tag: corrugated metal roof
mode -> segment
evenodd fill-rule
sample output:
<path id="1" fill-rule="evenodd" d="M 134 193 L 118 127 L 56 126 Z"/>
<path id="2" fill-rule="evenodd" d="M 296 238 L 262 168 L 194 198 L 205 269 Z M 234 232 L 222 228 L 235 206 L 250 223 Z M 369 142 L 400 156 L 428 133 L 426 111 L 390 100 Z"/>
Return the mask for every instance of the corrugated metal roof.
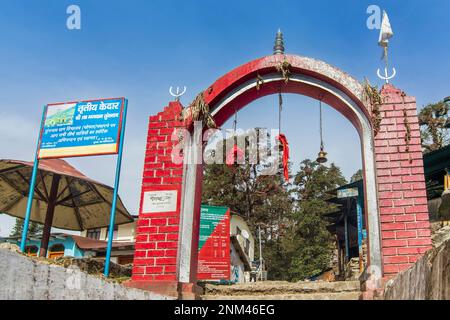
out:
<path id="1" fill-rule="evenodd" d="M 79 171 L 71 165 L 66 161 L 61 159 L 43 159 L 39 161 L 39 169 L 45 171 L 67 176 L 73 177 L 89 181 L 93 183 L 100 184 L 112 189 L 112 188 L 88 177 Z M 26 161 L 18 160 L 6 159 L 2 159 L 1 162 L 3 162 L 31 167 L 33 167 L 34 163 Z"/>
<path id="2" fill-rule="evenodd" d="M 106 249 L 107 245 L 107 241 L 97 240 L 85 237 L 74 235 L 66 235 L 73 238 L 76 244 L 80 249 L 87 250 L 91 250 Z M 127 247 L 133 246 L 134 248 L 134 243 L 132 242 L 123 242 L 113 241 L 112 246 L 112 248 Z"/>
<path id="3" fill-rule="evenodd" d="M 426 175 L 430 175 L 436 172 L 443 171 L 447 168 L 450 169 L 450 145 L 445 147 L 438 150 L 433 151 L 424 155 L 423 160 L 424 158 L 424 167 Z"/>

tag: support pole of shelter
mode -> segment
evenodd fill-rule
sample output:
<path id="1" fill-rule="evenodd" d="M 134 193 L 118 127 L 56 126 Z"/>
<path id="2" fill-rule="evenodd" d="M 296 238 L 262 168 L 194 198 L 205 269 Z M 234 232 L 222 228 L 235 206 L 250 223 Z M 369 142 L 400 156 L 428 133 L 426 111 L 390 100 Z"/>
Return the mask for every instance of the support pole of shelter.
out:
<path id="1" fill-rule="evenodd" d="M 125 132 L 126 120 L 128 100 L 125 98 L 123 109 L 123 117 L 121 125 L 120 138 L 118 154 L 117 159 L 115 180 L 114 189 L 111 208 L 109 229 L 108 232 L 108 240 L 106 253 L 104 273 L 105 278 L 109 276 L 110 262 L 112 246 L 114 230 L 115 220 L 115 213 L 116 209 L 119 186 L 122 158 L 124 140 Z"/>
<path id="2" fill-rule="evenodd" d="M 44 121 L 47 108 L 48 107 L 44 107 L 41 122 L 37 143 L 34 162 L 29 188 L 26 211 L 24 221 L 21 240 L 20 246 L 21 252 L 25 252 L 27 236 L 30 220 L 32 206 L 34 195 L 34 191 L 36 182 L 36 178 L 39 165 L 39 160 L 38 156 L 40 145 L 43 127 L 44 127 Z"/>
<path id="3" fill-rule="evenodd" d="M 57 174 L 53 174 L 52 182 L 48 201 L 46 214 L 41 243 L 39 254 L 40 257 L 46 257 L 48 249 L 49 242 L 55 209 L 57 201 L 59 185 L 61 176 Z"/>

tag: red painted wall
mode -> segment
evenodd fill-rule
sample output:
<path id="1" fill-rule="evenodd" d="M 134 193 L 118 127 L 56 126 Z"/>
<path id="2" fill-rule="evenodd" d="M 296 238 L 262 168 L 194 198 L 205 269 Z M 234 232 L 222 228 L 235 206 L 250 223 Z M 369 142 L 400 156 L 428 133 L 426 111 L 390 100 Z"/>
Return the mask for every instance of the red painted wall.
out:
<path id="1" fill-rule="evenodd" d="M 171 140 L 173 131 L 177 128 L 182 127 L 182 123 L 179 119 L 182 108 L 181 104 L 177 102 L 172 102 L 162 112 L 150 117 L 149 123 L 142 183 L 140 213 L 137 225 L 135 251 L 132 277 L 132 281 L 176 281 L 176 269 L 180 212 L 182 177 L 182 164 L 174 164 L 171 157 L 171 153 L 175 142 Z M 177 208 L 175 212 L 155 213 L 143 213 L 142 199 L 145 191 L 174 190 L 178 190 Z"/>
<path id="2" fill-rule="evenodd" d="M 428 211 L 419 126 L 415 98 L 407 96 L 391 85 L 385 85 L 382 90 L 383 104 L 380 109 L 382 118 L 380 132 L 375 137 L 375 149 L 381 222 L 382 247 L 384 270 L 385 276 L 393 275 L 409 267 L 422 255 L 431 248 L 431 235 Z M 408 145 L 405 138 L 407 130 L 405 119 L 409 125 L 410 131 L 410 139 Z"/>

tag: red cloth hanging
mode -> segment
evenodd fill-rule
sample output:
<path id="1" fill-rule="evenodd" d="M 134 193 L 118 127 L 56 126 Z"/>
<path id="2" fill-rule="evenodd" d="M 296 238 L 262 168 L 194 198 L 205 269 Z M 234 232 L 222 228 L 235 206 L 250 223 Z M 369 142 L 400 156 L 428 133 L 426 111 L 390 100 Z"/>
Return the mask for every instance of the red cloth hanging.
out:
<path id="1" fill-rule="evenodd" d="M 229 167 L 233 166 L 236 162 L 242 162 L 242 161 L 244 158 L 244 152 L 235 144 L 231 150 L 228 153 L 226 157 L 226 163 Z"/>
<path id="2" fill-rule="evenodd" d="M 289 145 L 286 136 L 283 134 L 281 134 L 277 137 L 283 147 L 283 162 L 284 176 L 286 181 L 289 181 L 290 177 L 289 176 L 289 167 L 288 169 L 289 161 L 289 156 L 290 158 L 289 151 Z"/>

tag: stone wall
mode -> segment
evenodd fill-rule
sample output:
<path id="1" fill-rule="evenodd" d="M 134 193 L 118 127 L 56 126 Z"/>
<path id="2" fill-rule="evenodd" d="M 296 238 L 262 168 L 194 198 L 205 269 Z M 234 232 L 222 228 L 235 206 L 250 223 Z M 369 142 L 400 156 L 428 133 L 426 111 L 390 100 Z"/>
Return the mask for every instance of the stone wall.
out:
<path id="1" fill-rule="evenodd" d="M 385 300 L 450 300 L 450 239 L 437 248 L 429 251 L 411 268 L 402 272 L 397 276 L 386 284 L 385 295 Z"/>
<path id="2" fill-rule="evenodd" d="M 0 249 L 0 300 L 164 300 L 169 299 L 164 296 L 136 289 L 126 288 L 118 283 L 107 281 L 98 277 L 81 272 L 76 266 L 65 268 L 60 266 L 49 264 L 34 260 L 19 253 L 4 249 Z"/>

